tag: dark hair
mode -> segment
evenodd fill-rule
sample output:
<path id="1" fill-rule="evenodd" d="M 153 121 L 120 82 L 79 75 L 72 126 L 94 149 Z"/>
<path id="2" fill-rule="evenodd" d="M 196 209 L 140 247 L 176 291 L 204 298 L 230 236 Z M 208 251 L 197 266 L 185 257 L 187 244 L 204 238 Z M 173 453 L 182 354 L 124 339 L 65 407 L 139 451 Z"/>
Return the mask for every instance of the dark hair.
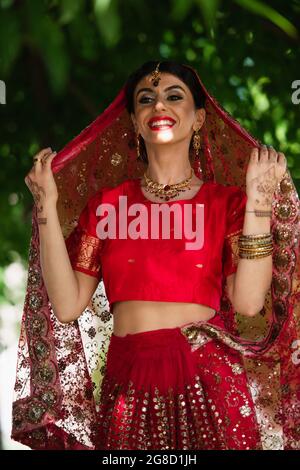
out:
<path id="1" fill-rule="evenodd" d="M 173 61 L 160 61 L 159 71 L 166 72 L 176 76 L 185 83 L 190 90 L 193 97 L 196 109 L 205 108 L 205 94 L 195 74 L 192 70 L 177 62 Z M 130 75 L 127 80 L 125 86 L 126 108 L 129 113 L 134 113 L 134 92 L 137 85 L 144 77 L 154 71 L 159 61 L 148 61 Z M 146 164 L 148 162 L 144 140 L 141 138 L 140 145 L 140 151 L 142 159 Z"/>

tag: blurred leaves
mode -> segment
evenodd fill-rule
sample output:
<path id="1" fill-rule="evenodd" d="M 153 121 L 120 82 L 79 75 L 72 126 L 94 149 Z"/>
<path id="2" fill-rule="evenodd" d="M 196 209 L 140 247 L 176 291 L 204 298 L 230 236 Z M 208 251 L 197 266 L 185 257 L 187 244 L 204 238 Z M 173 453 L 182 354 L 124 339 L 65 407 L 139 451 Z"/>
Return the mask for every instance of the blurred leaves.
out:
<path id="1" fill-rule="evenodd" d="M 50 15 L 46 14 L 41 7 L 42 3 L 41 1 L 39 8 L 36 8 L 35 2 L 28 2 L 27 15 L 27 19 L 30 30 L 30 36 L 28 44 L 33 50 L 37 54 L 41 57 L 45 65 L 46 70 L 52 90 L 56 93 L 62 93 L 65 89 L 69 74 L 69 59 L 66 48 L 64 35 L 58 23 L 53 20 Z"/>
<path id="2" fill-rule="evenodd" d="M 78 15 L 82 13 L 83 8 L 84 4 L 84 0 L 61 0 L 59 3 L 60 11 L 61 13 L 59 19 L 59 23 L 62 24 L 67 24 L 73 21 Z"/>
<path id="3" fill-rule="evenodd" d="M 280 28 L 283 31 L 292 38 L 296 39 L 299 37 L 298 32 L 295 26 L 285 17 L 273 8 L 265 3 L 257 0 L 234 0 L 237 4 L 249 11 L 254 13 L 257 15 L 261 16 L 270 21 Z"/>
<path id="4" fill-rule="evenodd" d="M 19 55 L 21 50 L 21 41 L 20 24 L 17 17 L 13 13 L 12 11 L 7 11 L 3 10 L 5 11 L 1 11 L 0 18 L 0 62 L 1 78 L 4 79 L 9 76 L 15 61 Z"/>
<path id="5" fill-rule="evenodd" d="M 292 83 L 299 78 L 299 35 L 296 29 L 300 16 L 300 1 L 216 0 L 143 0 L 0 0 L 0 79 L 6 83 L 6 105 L 0 106 L 0 157 L 1 161 L 0 182 L 1 200 L 0 264 L 4 266 L 16 258 L 17 252 L 26 263 L 31 225 L 32 197 L 24 182 L 24 177 L 31 167 L 33 155 L 41 148 L 50 146 L 57 151 L 76 135 L 110 104 L 131 72 L 147 60 L 172 59 L 190 64 L 198 70 L 203 81 L 218 101 L 256 137 L 286 154 L 291 172 L 299 191 L 300 175 L 300 142 L 299 115 L 300 105 L 292 104 Z"/>
<path id="6" fill-rule="evenodd" d="M 218 14 L 218 10 L 221 2 L 221 0 L 197 0 L 196 4 L 197 3 L 202 13 L 203 19 L 207 30 L 211 36 L 213 36 L 213 32 L 216 24 Z"/>
<path id="7" fill-rule="evenodd" d="M 96 22 L 100 32 L 105 40 L 106 46 L 110 48 L 114 46 L 119 42 L 121 35 L 120 27 L 121 25 L 121 19 L 118 13 L 118 4 L 117 0 L 94 0 L 94 9 L 96 20 Z"/>

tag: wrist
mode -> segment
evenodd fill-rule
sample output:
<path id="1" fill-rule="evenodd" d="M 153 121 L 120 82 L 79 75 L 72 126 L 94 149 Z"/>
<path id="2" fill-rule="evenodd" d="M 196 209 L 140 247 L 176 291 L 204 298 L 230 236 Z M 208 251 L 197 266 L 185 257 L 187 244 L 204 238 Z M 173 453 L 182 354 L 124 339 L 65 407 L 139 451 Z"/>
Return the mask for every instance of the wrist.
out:
<path id="1" fill-rule="evenodd" d="M 47 214 L 45 213 L 56 211 L 57 209 L 57 200 L 49 200 L 49 199 L 39 203 L 37 206 L 37 212 L 39 216 L 44 216 L 41 214 Z"/>
<path id="2" fill-rule="evenodd" d="M 272 211 L 272 204 L 261 204 L 254 202 L 256 201 L 249 198 L 248 197 L 246 204 L 245 210 L 248 211 Z"/>
<path id="3" fill-rule="evenodd" d="M 253 212 L 246 212 L 244 221 L 243 234 L 246 235 L 265 233 L 267 233 L 271 231 L 271 217 L 269 216 L 258 216 Z"/>
<path id="4" fill-rule="evenodd" d="M 43 204 L 37 208 L 37 221 L 39 229 L 48 225 L 49 218 L 50 219 L 52 219 L 57 216 L 57 205 L 56 201 L 47 201 L 47 202 Z"/>

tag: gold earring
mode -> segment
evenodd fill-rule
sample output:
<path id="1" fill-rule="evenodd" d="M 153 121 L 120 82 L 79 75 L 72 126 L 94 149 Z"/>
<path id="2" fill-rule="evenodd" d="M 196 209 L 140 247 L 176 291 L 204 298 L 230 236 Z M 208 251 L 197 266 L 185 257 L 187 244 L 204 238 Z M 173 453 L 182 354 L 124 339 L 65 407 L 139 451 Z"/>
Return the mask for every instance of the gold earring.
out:
<path id="1" fill-rule="evenodd" d="M 194 134 L 193 139 L 193 148 L 196 150 L 195 169 L 196 174 L 202 179 L 203 177 L 200 158 L 199 153 L 200 148 L 201 150 L 201 140 L 199 132 L 199 129 L 197 129 Z"/>
<path id="2" fill-rule="evenodd" d="M 199 151 L 201 148 L 201 138 L 199 134 L 199 129 L 197 129 L 194 134 L 193 139 L 193 147 L 196 151 L 196 156 L 198 159 L 199 155 Z"/>
<path id="3" fill-rule="evenodd" d="M 137 156 L 137 160 L 141 160 L 140 150 L 140 146 L 139 135 L 137 132 L 136 137 L 136 142 Z"/>

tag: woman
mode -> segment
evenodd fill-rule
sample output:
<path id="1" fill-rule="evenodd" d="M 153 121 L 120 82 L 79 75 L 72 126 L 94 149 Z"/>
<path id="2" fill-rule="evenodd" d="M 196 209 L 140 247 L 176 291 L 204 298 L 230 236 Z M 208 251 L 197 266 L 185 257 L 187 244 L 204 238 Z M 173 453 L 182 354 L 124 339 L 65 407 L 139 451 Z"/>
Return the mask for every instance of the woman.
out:
<path id="1" fill-rule="evenodd" d="M 40 152 L 26 182 L 33 194 L 36 204 L 28 290 L 20 340 L 13 437 L 35 448 L 154 449 L 232 449 L 299 448 L 299 409 L 297 360 L 282 354 L 298 340 L 295 319 L 297 284 L 289 284 L 290 290 L 277 288 L 272 291 L 272 306 L 269 298 L 271 283 L 280 268 L 286 279 L 297 279 L 297 237 L 285 241 L 283 252 L 279 242 L 275 268 L 272 262 L 273 246 L 271 222 L 285 222 L 285 228 L 294 227 L 295 237 L 298 232 L 298 201 L 287 171 L 285 155 L 257 144 L 210 96 L 194 70 L 186 66 L 170 62 L 148 62 L 130 76 L 124 88 L 109 108 L 55 157 L 52 175 L 51 163 L 55 155 L 49 148 Z M 163 201 L 170 208 L 177 200 L 180 209 L 191 206 L 193 215 L 187 221 L 190 229 L 197 220 L 197 205 L 204 204 L 203 225 L 196 225 L 197 231 L 203 228 L 204 244 L 201 250 L 186 250 L 187 237 L 161 239 L 128 237 L 105 239 L 100 229 L 115 221 L 115 228 L 120 229 L 120 196 L 125 196 L 128 206 L 138 203 L 148 207 Z M 288 186 L 289 214 L 283 219 L 276 204 Z M 106 219 L 101 227 L 99 205 L 107 203 L 115 210 L 118 217 Z M 249 338 L 239 337 L 234 311 L 245 321 L 239 327 Z M 94 327 L 91 313 L 99 310 L 100 325 Z M 264 320 L 267 312 L 274 316 L 263 324 L 254 324 L 257 316 Z M 31 391 L 25 392 L 24 375 L 31 378 Z M 138 161 L 132 144 L 133 128 L 136 132 Z M 293 262 L 285 271 L 284 253 Z M 101 279 L 106 289 L 94 294 Z M 278 381 L 278 372 L 285 375 L 286 383 Z M 114 320 L 112 333 L 107 326 L 112 316 Z M 99 383 L 102 389 L 92 392 L 92 385 Z M 132 227 L 129 211 L 125 227 Z M 101 349 L 103 363 L 98 361 L 97 352 Z M 150 223 L 156 222 L 151 212 Z"/>

